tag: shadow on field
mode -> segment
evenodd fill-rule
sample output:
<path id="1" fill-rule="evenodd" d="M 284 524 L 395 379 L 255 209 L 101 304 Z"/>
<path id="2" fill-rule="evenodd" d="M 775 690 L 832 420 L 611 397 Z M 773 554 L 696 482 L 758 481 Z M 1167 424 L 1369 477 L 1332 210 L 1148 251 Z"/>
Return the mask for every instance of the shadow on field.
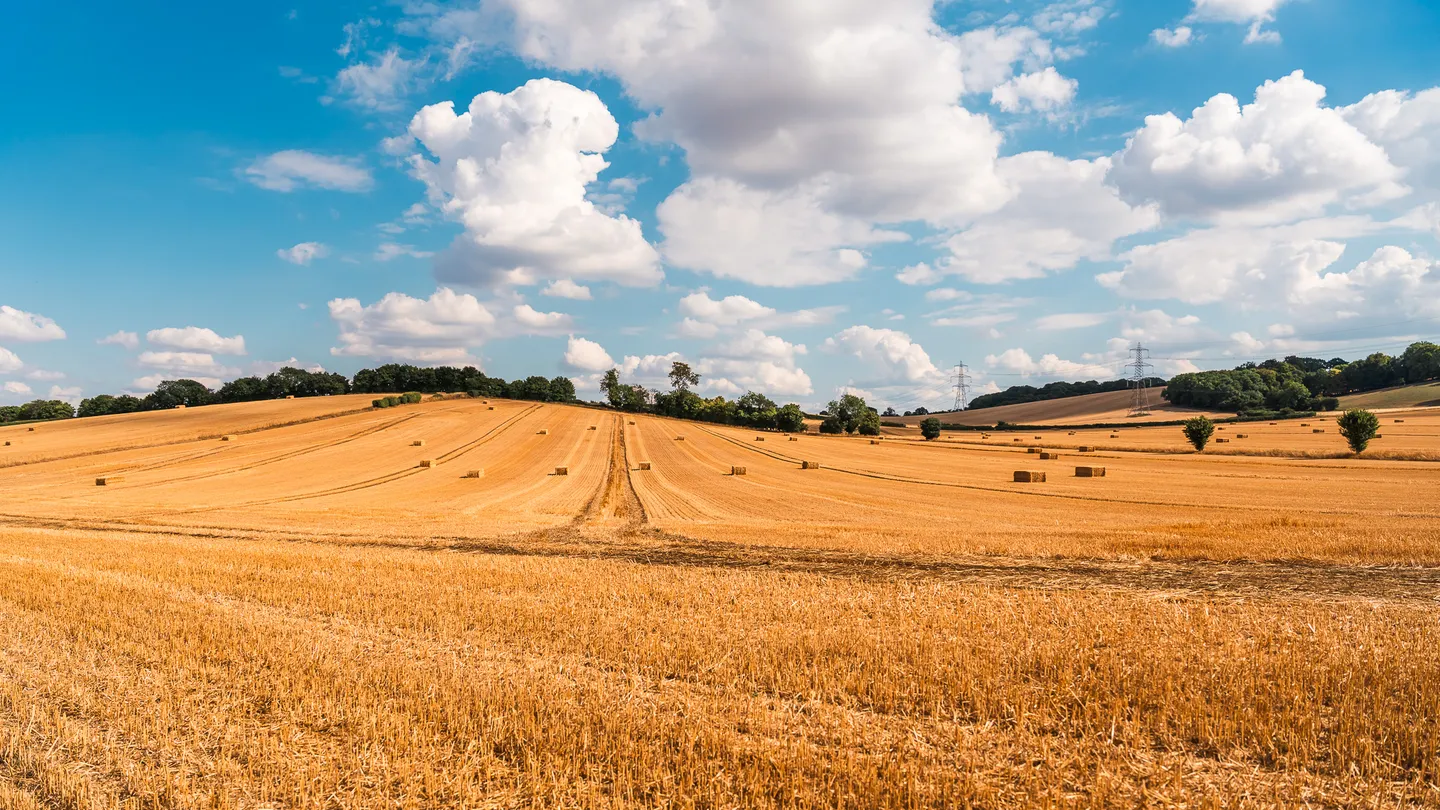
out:
<path id="1" fill-rule="evenodd" d="M 985 555 L 936 557 L 864 554 L 846 551 L 701 541 L 649 528 L 605 536 L 574 529 L 559 529 L 532 533 L 506 541 L 461 538 L 437 539 L 421 547 L 452 552 L 612 560 L 647 565 L 699 567 L 807 574 L 885 581 L 946 581 L 1021 588 L 1106 589 L 1150 591 L 1162 596 L 1212 595 L 1239 598 L 1365 598 L 1440 601 L 1440 568 L 1348 565 L 1299 561 L 1277 562 L 1052 558 L 1029 558 Z"/>
<path id="2" fill-rule="evenodd" d="M 733 543 L 692 539 L 634 522 L 621 526 L 575 524 L 505 537 L 434 536 L 416 537 L 237 529 L 225 526 L 201 526 L 0 514 L 0 526 L 74 534 L 78 532 L 253 542 L 258 541 L 308 543 L 426 553 L 459 553 L 608 561 L 647 565 L 831 576 L 870 581 L 948 582 L 1031 589 L 1078 589 L 1144 592 L 1161 598 L 1198 596 L 1240 599 L 1371 599 L 1440 602 L 1440 567 L 1341 564 L 1316 561 L 1233 561 L 961 555 L 937 556 L 856 553 L 852 551 Z"/>

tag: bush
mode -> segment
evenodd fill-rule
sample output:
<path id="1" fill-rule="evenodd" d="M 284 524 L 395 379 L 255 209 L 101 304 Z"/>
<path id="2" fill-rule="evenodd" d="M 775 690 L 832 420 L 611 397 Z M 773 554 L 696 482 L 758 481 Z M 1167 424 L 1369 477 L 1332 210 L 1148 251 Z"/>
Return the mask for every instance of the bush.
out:
<path id="1" fill-rule="evenodd" d="M 423 394 L 419 392 L 407 392 L 399 397 L 399 402 L 405 404 L 413 404 L 420 403 L 423 399 Z"/>
<path id="2" fill-rule="evenodd" d="M 1331 412 L 1337 410 L 1340 403 L 1338 399 L 1334 397 L 1324 397 L 1319 400 L 1319 408 L 1324 411 Z"/>
<path id="3" fill-rule="evenodd" d="M 1340 432 L 1355 453 L 1363 452 L 1379 430 L 1379 419 L 1369 411 L 1361 409 L 1353 409 L 1345 412 L 1337 421 Z"/>
<path id="4" fill-rule="evenodd" d="M 832 415 L 825 418 L 821 423 L 819 427 L 819 432 L 823 434 L 841 434 L 845 432 L 845 427 L 843 422 L 837 417 Z"/>
<path id="5" fill-rule="evenodd" d="M 931 417 L 923 420 L 920 427 L 922 435 L 927 441 L 937 439 L 941 433 L 941 423 L 939 418 Z"/>
<path id="6" fill-rule="evenodd" d="M 1214 423 L 1206 417 L 1202 415 L 1186 421 L 1182 428 L 1185 436 L 1197 451 L 1202 451 L 1214 433 L 1215 427 Z"/>

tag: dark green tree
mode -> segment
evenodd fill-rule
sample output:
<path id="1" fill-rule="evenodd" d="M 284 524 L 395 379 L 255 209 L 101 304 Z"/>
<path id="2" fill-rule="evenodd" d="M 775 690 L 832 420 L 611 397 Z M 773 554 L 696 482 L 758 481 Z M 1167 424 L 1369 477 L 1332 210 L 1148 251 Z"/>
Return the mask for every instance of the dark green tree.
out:
<path id="1" fill-rule="evenodd" d="M 145 410 L 154 410 L 169 409 L 181 405 L 196 407 L 211 404 L 214 400 L 214 394 L 203 384 L 191 379 L 182 379 L 161 382 L 153 393 L 145 397 L 143 401 Z"/>
<path id="2" fill-rule="evenodd" d="M 939 438 L 942 429 L 940 419 L 933 417 L 929 417 L 921 422 L 920 428 L 922 435 L 927 441 Z"/>
<path id="3" fill-rule="evenodd" d="M 791 403 L 776 410 L 776 428 L 785 432 L 805 432 L 806 427 L 803 412 L 797 404 Z"/>
<path id="4" fill-rule="evenodd" d="M 1367 447 L 1369 442 L 1376 437 L 1380 426 L 1378 418 L 1370 411 L 1362 409 L 1352 409 L 1344 412 L 1337 421 L 1338 428 L 1341 434 L 1347 441 L 1353 451 L 1358 454 L 1364 451 Z"/>
<path id="5" fill-rule="evenodd" d="M 1203 450 L 1213 434 L 1215 429 L 1214 423 L 1204 415 L 1200 415 L 1186 421 L 1183 427 L 1183 432 L 1187 440 L 1199 451 Z"/>

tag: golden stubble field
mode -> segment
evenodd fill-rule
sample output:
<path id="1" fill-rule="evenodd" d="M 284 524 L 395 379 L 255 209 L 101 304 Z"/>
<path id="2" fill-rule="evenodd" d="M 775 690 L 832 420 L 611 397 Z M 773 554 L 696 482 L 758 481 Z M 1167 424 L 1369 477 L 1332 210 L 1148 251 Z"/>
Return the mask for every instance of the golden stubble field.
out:
<path id="1" fill-rule="evenodd" d="M 1428 461 L 1303 457 L 1341 440 L 1287 423 L 1250 428 L 1244 456 L 1166 452 L 1178 428 L 1125 429 L 1082 456 L 1067 427 L 1000 441 L 796 437 L 533 403 L 453 399 L 373 412 L 353 397 L 210 408 L 1 429 L 0 544 L 0 807 L 465 807 L 1440 806 L 1440 466 Z M 1385 416 L 1384 438 L 1417 453 L 1440 451 L 1440 419 L 1420 411 Z M 1106 478 L 1074 478 L 1075 464 L 1106 466 Z M 1048 472 L 1043 485 L 1011 482 L 1025 468 Z M 1042 461 L 1028 447 L 1055 449 L 1061 458 Z"/>

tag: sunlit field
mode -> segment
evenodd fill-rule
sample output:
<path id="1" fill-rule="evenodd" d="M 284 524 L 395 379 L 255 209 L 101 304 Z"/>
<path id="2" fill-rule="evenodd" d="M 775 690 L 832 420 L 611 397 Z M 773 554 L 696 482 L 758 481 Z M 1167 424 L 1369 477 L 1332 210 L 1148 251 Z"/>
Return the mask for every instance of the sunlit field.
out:
<path id="1" fill-rule="evenodd" d="M 1172 426 L 1090 431 L 1059 426 L 1022 434 L 953 432 L 930 444 L 899 428 L 881 440 L 760 432 L 563 406 L 461 398 L 372 411 L 367 399 L 343 397 L 200 408 L 0 429 L 0 560 L 0 807 L 791 807 L 1440 805 L 1440 464 L 1440 418 L 1425 410 L 1382 414 L 1382 438 L 1358 458 L 1348 454 L 1331 418 L 1225 427 L 1226 442 L 1196 455 Z M 1045 471 L 1045 483 L 1014 483 L 1015 471 Z M 1105 477 L 1076 477 L 1079 465 L 1105 467 Z"/>

